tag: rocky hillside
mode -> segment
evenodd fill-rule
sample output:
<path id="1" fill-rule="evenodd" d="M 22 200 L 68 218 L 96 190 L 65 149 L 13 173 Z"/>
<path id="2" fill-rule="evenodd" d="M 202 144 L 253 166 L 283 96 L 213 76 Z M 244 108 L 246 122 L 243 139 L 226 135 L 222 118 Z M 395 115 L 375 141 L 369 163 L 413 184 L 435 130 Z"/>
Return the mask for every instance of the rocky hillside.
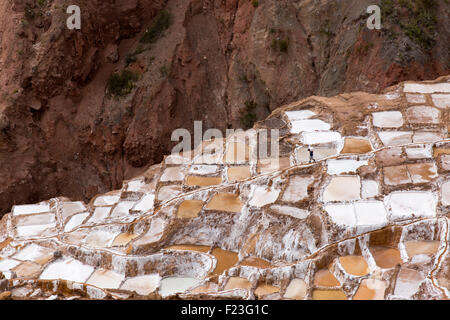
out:
<path id="1" fill-rule="evenodd" d="M 329 0 L 282 1 L 278 0 L 229 0 L 225 1 L 193 0 L 182 1 L 168 0 L 79 0 L 82 20 L 81 30 L 68 30 L 66 26 L 66 8 L 72 2 L 64 0 L 2 0 L 0 4 L 0 197 L 0 213 L 8 212 L 13 204 L 34 202 L 60 195 L 86 201 L 96 194 L 118 188 L 124 180 L 144 172 L 150 165 L 161 161 L 174 144 L 169 138 L 173 130 L 180 127 L 192 130 L 194 120 L 203 120 L 203 128 L 250 128 L 256 120 L 263 119 L 278 106 L 315 94 L 329 96 L 349 91 L 362 90 L 374 93 L 399 81 L 431 79 L 449 73 L 449 3 L 445 0 L 347 0 L 338 2 Z M 366 7 L 377 2 L 382 8 L 382 30 L 369 30 L 366 26 Z"/>
<path id="2" fill-rule="evenodd" d="M 195 150 L 167 156 L 162 163 L 153 166 L 142 175 L 124 182 L 122 189 L 95 196 L 88 204 L 61 197 L 31 205 L 17 205 L 0 221 L 0 292 L 0 299 L 224 299 L 350 299 L 354 300 L 387 299 L 448 299 L 450 294 L 449 218 L 450 212 L 450 75 L 431 82 L 408 82 L 386 89 L 382 94 L 348 93 L 328 98 L 315 96 L 278 108 L 251 130 L 236 133 L 225 138 L 203 141 Z M 257 151 L 266 129 L 279 129 L 279 154 L 263 157 Z M 308 145 L 313 147 L 313 163 L 307 151 Z"/>

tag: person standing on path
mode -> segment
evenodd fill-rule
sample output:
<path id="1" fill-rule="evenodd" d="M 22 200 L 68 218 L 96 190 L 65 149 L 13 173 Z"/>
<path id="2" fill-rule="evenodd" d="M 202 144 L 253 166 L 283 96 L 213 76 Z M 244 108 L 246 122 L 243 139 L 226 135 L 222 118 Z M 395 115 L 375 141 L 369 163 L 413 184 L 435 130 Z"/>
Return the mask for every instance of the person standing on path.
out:
<path id="1" fill-rule="evenodd" d="M 312 147 L 308 147 L 308 149 L 310 157 L 309 163 L 314 162 L 316 162 L 314 158 L 313 150 Z"/>

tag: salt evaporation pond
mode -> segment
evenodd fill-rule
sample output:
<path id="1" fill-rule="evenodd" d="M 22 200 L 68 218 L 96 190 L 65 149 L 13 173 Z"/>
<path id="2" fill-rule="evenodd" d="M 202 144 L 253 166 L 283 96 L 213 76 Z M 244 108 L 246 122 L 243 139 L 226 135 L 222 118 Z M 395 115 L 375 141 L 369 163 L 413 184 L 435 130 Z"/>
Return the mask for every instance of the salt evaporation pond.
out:
<path id="1" fill-rule="evenodd" d="M 166 297 L 178 293 L 184 293 L 187 289 L 191 288 L 200 284 L 200 280 L 192 277 L 169 277 L 161 280 L 161 283 L 159 291 L 162 297 Z"/>

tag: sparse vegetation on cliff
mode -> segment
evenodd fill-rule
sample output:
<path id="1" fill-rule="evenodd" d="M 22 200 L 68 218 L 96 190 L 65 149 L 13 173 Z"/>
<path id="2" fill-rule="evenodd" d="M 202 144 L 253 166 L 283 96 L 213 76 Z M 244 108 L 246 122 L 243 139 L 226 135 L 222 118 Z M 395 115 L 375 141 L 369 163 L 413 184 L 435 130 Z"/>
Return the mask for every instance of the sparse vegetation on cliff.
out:
<path id="1" fill-rule="evenodd" d="M 168 29 L 171 23 L 172 19 L 170 12 L 163 10 L 156 17 L 154 21 L 151 26 L 147 29 L 140 40 L 141 43 L 150 43 L 148 44 L 154 43 L 161 37 L 166 29 Z"/>
<path id="2" fill-rule="evenodd" d="M 240 121 L 242 126 L 246 129 L 252 128 L 254 124 L 257 119 L 257 116 L 255 112 L 257 105 L 253 100 L 247 100 L 245 103 L 245 108 L 240 112 L 241 114 Z"/>
<path id="3" fill-rule="evenodd" d="M 130 70 L 124 70 L 120 73 L 115 73 L 111 75 L 108 81 L 108 93 L 113 96 L 117 97 L 121 97 L 126 95 L 130 93 L 134 87 L 134 83 L 138 80 L 138 75 Z"/>

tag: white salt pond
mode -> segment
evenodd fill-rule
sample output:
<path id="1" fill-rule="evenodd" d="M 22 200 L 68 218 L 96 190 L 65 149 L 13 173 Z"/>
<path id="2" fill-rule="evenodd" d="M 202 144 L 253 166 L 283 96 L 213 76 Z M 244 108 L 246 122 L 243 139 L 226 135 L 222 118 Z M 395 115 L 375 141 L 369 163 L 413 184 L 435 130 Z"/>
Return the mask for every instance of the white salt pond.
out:
<path id="1" fill-rule="evenodd" d="M 23 261 L 12 260 L 14 259 L 3 258 L 2 260 L 0 257 L 0 270 L 1 272 L 5 272 L 9 271 L 19 265 Z"/>
<path id="2" fill-rule="evenodd" d="M 377 182 L 373 180 L 363 180 L 362 183 L 361 190 L 361 194 L 363 199 L 371 198 L 375 197 L 379 195 L 379 186 Z"/>
<path id="3" fill-rule="evenodd" d="M 377 226 L 387 224 L 387 213 L 385 208 L 383 202 L 379 201 L 360 201 L 354 203 L 355 212 L 356 216 L 356 224 L 359 226 Z"/>
<path id="4" fill-rule="evenodd" d="M 102 221 L 109 216 L 110 210 L 111 212 L 111 207 L 96 207 L 92 216 L 89 220 L 90 223 L 93 223 Z"/>
<path id="5" fill-rule="evenodd" d="M 82 224 L 82 223 L 89 215 L 89 213 L 88 212 L 84 212 L 86 213 L 77 214 L 71 217 L 69 221 L 67 223 L 64 228 L 64 232 L 69 232 L 76 228 L 77 227 Z"/>
<path id="6" fill-rule="evenodd" d="M 430 84 L 410 83 L 405 83 L 404 86 L 404 92 L 413 93 L 426 93 L 445 92 L 450 92 L 450 83 L 440 83 Z"/>
<path id="7" fill-rule="evenodd" d="M 432 146 L 430 145 L 424 145 L 426 146 L 409 147 L 405 148 L 405 151 L 409 159 L 417 159 L 432 158 Z"/>
<path id="8" fill-rule="evenodd" d="M 351 159 L 344 159 L 340 160 L 327 160 L 327 173 L 331 175 L 336 175 L 344 173 L 356 173 L 357 169 L 362 166 L 368 164 L 368 160 L 361 160 L 359 161 Z"/>
<path id="9" fill-rule="evenodd" d="M 266 186 L 259 186 L 252 188 L 254 189 L 253 196 L 249 203 L 249 205 L 259 207 L 261 207 L 267 204 L 272 203 L 276 201 L 280 193 L 280 190 L 278 189 L 273 188 L 269 190 Z"/>
<path id="10" fill-rule="evenodd" d="M 300 201 L 304 199 L 308 196 L 308 187 L 314 180 L 314 178 L 309 176 L 291 176 L 289 182 L 288 186 L 283 193 L 282 200 L 288 202 L 296 202 Z"/>
<path id="11" fill-rule="evenodd" d="M 432 100 L 435 106 L 441 108 L 446 108 L 450 107 L 450 94 L 433 94 L 432 96 Z"/>
<path id="12" fill-rule="evenodd" d="M 307 285 L 304 280 L 296 278 L 296 279 L 291 280 L 291 281 L 286 289 L 286 291 L 284 295 L 284 298 L 289 299 L 301 300 L 302 298 L 303 300 L 306 295 L 307 291 Z"/>
<path id="13" fill-rule="evenodd" d="M 178 293 L 182 293 L 191 288 L 199 285 L 201 281 L 198 279 L 191 277 L 169 277 L 161 280 L 161 284 L 159 292 L 162 297 L 166 297 Z"/>
<path id="14" fill-rule="evenodd" d="M 372 113 L 373 119 L 373 124 L 375 127 L 388 128 L 397 128 L 402 126 L 404 122 L 403 121 L 403 117 L 401 112 L 397 111 L 387 111 L 383 112 L 380 112 Z"/>
<path id="15" fill-rule="evenodd" d="M 117 235 L 117 234 L 112 233 L 105 231 L 100 230 L 98 231 L 90 232 L 84 241 L 84 244 L 90 247 L 98 248 L 102 248 L 110 246 L 112 242 Z"/>
<path id="16" fill-rule="evenodd" d="M 65 202 L 61 204 L 61 216 L 63 220 L 63 221 L 68 217 L 76 213 L 86 212 L 86 207 L 83 202 L 77 201 L 79 202 Z"/>
<path id="17" fill-rule="evenodd" d="M 307 145 L 321 144 L 341 141 L 342 138 L 340 133 L 339 132 L 329 131 L 320 131 L 316 132 L 305 132 L 301 135 L 303 135 L 303 143 Z"/>
<path id="18" fill-rule="evenodd" d="M 123 274 L 120 274 L 113 271 L 100 268 L 95 271 L 86 283 L 100 288 L 107 289 L 118 289 L 125 277 Z"/>
<path id="19" fill-rule="evenodd" d="M 146 194 L 132 209 L 132 211 L 147 211 L 152 209 L 154 204 L 155 196 L 154 194 Z"/>
<path id="20" fill-rule="evenodd" d="M 184 179 L 184 175 L 181 167 L 168 167 L 170 168 L 166 168 L 160 179 L 160 181 L 181 181 Z"/>
<path id="21" fill-rule="evenodd" d="M 158 287 L 160 283 L 161 277 L 157 274 L 151 274 L 149 275 L 139 276 L 127 279 L 123 284 L 120 289 L 124 290 L 133 291 L 141 295 L 147 295 L 155 291 Z"/>
<path id="22" fill-rule="evenodd" d="M 49 248 L 44 247 L 31 243 L 14 255 L 13 258 L 18 260 L 25 261 L 31 261 L 39 263 L 44 263 L 51 259 L 53 256 L 53 250 Z"/>
<path id="23" fill-rule="evenodd" d="M 56 229 L 56 223 L 50 223 L 52 224 L 37 225 L 21 226 L 17 226 L 16 228 L 16 232 L 19 237 L 24 237 L 41 236 L 45 233 L 47 234 L 52 232 L 56 232 L 55 227 Z"/>
<path id="24" fill-rule="evenodd" d="M 324 206 L 325 210 L 331 218 L 334 223 L 341 226 L 356 226 L 356 221 L 353 204 L 331 204 Z"/>
<path id="25" fill-rule="evenodd" d="M 441 189 L 441 200 L 443 205 L 446 206 L 450 206 L 450 181 L 446 181 L 448 182 L 443 183 Z"/>
<path id="26" fill-rule="evenodd" d="M 378 135 L 381 140 L 385 146 L 393 146 L 405 144 L 412 143 L 412 140 L 413 132 L 393 131 L 380 131 L 382 132 L 378 132 Z"/>
<path id="27" fill-rule="evenodd" d="M 426 106 L 415 106 L 407 109 L 406 113 L 408 121 L 411 123 L 427 123 L 436 124 L 440 122 L 439 120 L 440 116 L 440 111 L 432 107 Z"/>
<path id="28" fill-rule="evenodd" d="M 436 215 L 437 200 L 432 192 L 422 191 L 408 191 L 406 192 L 394 192 L 385 197 L 385 203 L 390 212 L 393 219 L 400 219 L 409 218 L 413 215 L 417 217 L 432 217 Z"/>
<path id="29" fill-rule="evenodd" d="M 12 211 L 12 215 L 14 216 L 30 214 L 37 213 L 42 213 L 49 212 L 50 210 L 50 205 L 47 203 L 39 203 L 41 204 L 25 205 L 17 205 L 13 206 Z"/>
<path id="30" fill-rule="evenodd" d="M 306 120 L 299 120 L 291 121 L 291 133 L 297 134 L 301 132 L 327 131 L 331 128 L 330 124 L 327 123 L 319 119 L 308 119 Z"/>
<path id="31" fill-rule="evenodd" d="M 304 219 L 308 217 L 309 213 L 308 211 L 294 207 L 278 205 L 272 205 L 270 208 L 274 211 L 279 214 L 286 215 L 299 219 Z"/>
<path id="32" fill-rule="evenodd" d="M 191 173 L 199 175 L 203 175 L 212 174 L 217 172 L 219 168 L 217 165 L 194 165 L 189 169 L 189 173 Z"/>
<path id="33" fill-rule="evenodd" d="M 54 262 L 45 268 L 45 269 L 40 276 L 39 279 L 46 280 L 54 280 L 59 279 L 83 283 L 88 279 L 94 270 L 94 268 L 90 266 L 84 264 L 79 261 L 72 258 L 65 258 L 65 259 Z"/>
<path id="34" fill-rule="evenodd" d="M 425 96 L 421 94 L 412 94 L 408 93 L 407 95 L 406 93 L 406 98 L 409 103 L 425 103 L 426 101 Z"/>
<path id="35" fill-rule="evenodd" d="M 333 177 L 330 182 L 326 187 L 323 193 L 323 202 L 336 201 L 343 201 L 360 200 L 360 195 L 361 185 L 360 180 L 358 176 L 340 176 L 336 177 Z"/>
<path id="36" fill-rule="evenodd" d="M 116 204 L 111 213 L 111 217 L 120 217 L 127 216 L 131 213 L 129 212 L 136 203 L 135 201 L 123 201 Z"/>
<path id="37" fill-rule="evenodd" d="M 94 202 L 94 206 L 109 206 L 113 205 L 119 201 L 120 197 L 120 195 L 118 194 L 116 195 L 106 195 L 97 197 L 95 201 Z"/>
<path id="38" fill-rule="evenodd" d="M 291 122 L 292 121 L 301 120 L 310 118 L 316 115 L 316 113 L 310 110 L 298 110 L 294 111 L 286 111 L 285 114 Z"/>

